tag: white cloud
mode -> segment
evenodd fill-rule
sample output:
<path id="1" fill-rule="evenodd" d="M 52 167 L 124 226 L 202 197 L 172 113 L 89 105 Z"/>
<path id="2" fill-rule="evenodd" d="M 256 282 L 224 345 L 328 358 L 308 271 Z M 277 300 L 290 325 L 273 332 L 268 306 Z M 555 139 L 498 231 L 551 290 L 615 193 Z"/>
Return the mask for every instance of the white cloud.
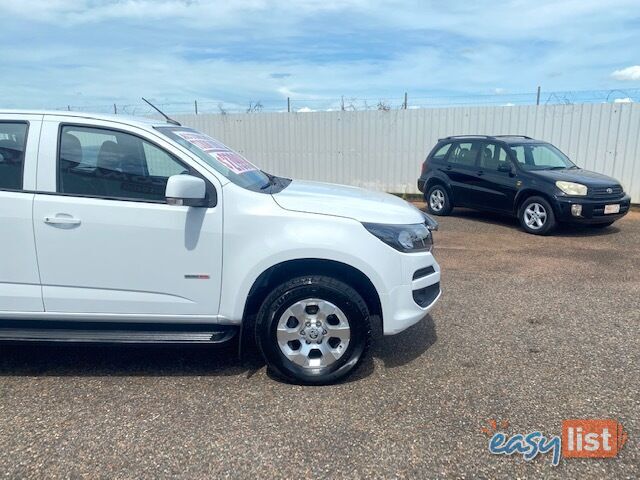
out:
<path id="1" fill-rule="evenodd" d="M 611 77 L 617 80 L 626 81 L 640 81 L 640 65 L 635 65 L 626 68 L 614 71 L 611 75 Z"/>
<path id="2" fill-rule="evenodd" d="M 11 0 L 0 0 L 0 18 L 9 19 L 0 34 L 3 50 L 2 82 L 6 101 L 16 107 L 137 103 L 141 95 L 169 103 L 209 102 L 209 108 L 215 110 L 219 101 L 245 110 L 249 100 L 260 101 L 268 108 L 278 109 L 286 107 L 286 97 L 291 97 L 292 110 L 306 104 L 316 109 L 339 108 L 341 95 L 376 105 L 377 98 L 392 98 L 400 104 L 403 92 L 408 91 L 410 104 L 425 105 L 444 92 L 485 92 L 490 93 L 533 92 L 540 83 L 544 91 L 607 88 L 599 80 L 610 75 L 610 65 L 633 65 L 635 52 L 626 46 L 640 43 L 640 29 L 625 23 L 638 16 L 637 0 L 562 0 L 507 0 L 497 8 L 487 8 L 487 2 L 452 1 L 447 3 L 412 0 L 238 0 L 223 2 L 211 0 Z"/>

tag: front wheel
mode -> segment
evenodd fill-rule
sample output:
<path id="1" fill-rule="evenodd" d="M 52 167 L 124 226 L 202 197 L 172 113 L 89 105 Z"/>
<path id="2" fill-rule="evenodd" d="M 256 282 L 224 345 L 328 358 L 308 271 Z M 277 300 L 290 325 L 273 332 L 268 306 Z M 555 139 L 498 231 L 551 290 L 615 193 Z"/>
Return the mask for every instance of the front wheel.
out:
<path id="1" fill-rule="evenodd" d="M 368 308 L 362 297 L 349 285 L 327 276 L 303 276 L 288 281 L 275 288 L 267 297 L 260 308 L 256 322 L 256 338 L 258 346 L 270 370 L 281 378 L 294 383 L 319 385 L 333 383 L 353 372 L 363 359 L 369 346 L 371 331 Z"/>
<path id="2" fill-rule="evenodd" d="M 548 201 L 542 197 L 534 196 L 526 199 L 520 207 L 518 216 L 523 229 L 529 233 L 540 235 L 545 235 L 549 233 L 555 228 L 556 224 L 555 216 L 552 208 Z"/>

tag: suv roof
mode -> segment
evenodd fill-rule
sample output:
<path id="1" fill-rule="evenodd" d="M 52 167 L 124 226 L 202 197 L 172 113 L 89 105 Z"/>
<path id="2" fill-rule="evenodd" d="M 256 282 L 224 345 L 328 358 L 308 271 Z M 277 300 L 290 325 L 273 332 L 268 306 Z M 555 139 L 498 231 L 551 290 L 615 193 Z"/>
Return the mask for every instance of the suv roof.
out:
<path id="1" fill-rule="evenodd" d="M 440 139 L 440 141 L 452 141 L 462 139 L 485 139 L 503 142 L 509 144 L 519 143 L 517 144 L 526 143 L 542 143 L 543 141 L 534 139 L 530 137 L 522 135 L 453 135 L 455 136 L 450 136 Z"/>

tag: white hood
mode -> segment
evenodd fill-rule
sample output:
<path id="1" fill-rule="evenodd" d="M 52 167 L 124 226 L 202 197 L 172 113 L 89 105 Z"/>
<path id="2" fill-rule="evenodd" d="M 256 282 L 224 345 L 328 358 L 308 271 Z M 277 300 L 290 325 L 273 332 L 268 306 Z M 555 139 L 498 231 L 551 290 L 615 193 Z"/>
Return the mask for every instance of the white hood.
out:
<path id="1" fill-rule="evenodd" d="M 272 195 L 276 202 L 283 208 L 288 210 L 337 216 L 351 218 L 361 222 L 391 224 L 415 224 L 424 222 L 424 218 L 417 208 L 398 197 L 389 194 L 370 191 L 355 187 L 325 183 L 293 180 L 283 191 Z"/>

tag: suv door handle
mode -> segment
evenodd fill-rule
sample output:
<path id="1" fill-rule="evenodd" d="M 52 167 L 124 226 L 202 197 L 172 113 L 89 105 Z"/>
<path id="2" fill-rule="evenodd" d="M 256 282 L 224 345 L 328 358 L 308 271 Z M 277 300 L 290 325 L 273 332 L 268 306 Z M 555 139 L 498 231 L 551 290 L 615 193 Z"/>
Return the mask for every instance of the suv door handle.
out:
<path id="1" fill-rule="evenodd" d="M 448 165 L 444 168 L 447 170 L 452 170 L 452 166 L 450 165 Z"/>
<path id="2" fill-rule="evenodd" d="M 484 171 L 483 170 L 479 170 L 477 173 L 478 176 L 480 176 L 484 175 Z"/>
<path id="3" fill-rule="evenodd" d="M 66 225 L 70 226 L 79 225 L 81 224 L 81 220 L 70 216 L 63 216 L 57 215 L 53 217 L 49 216 L 44 218 L 44 223 L 51 225 Z"/>

